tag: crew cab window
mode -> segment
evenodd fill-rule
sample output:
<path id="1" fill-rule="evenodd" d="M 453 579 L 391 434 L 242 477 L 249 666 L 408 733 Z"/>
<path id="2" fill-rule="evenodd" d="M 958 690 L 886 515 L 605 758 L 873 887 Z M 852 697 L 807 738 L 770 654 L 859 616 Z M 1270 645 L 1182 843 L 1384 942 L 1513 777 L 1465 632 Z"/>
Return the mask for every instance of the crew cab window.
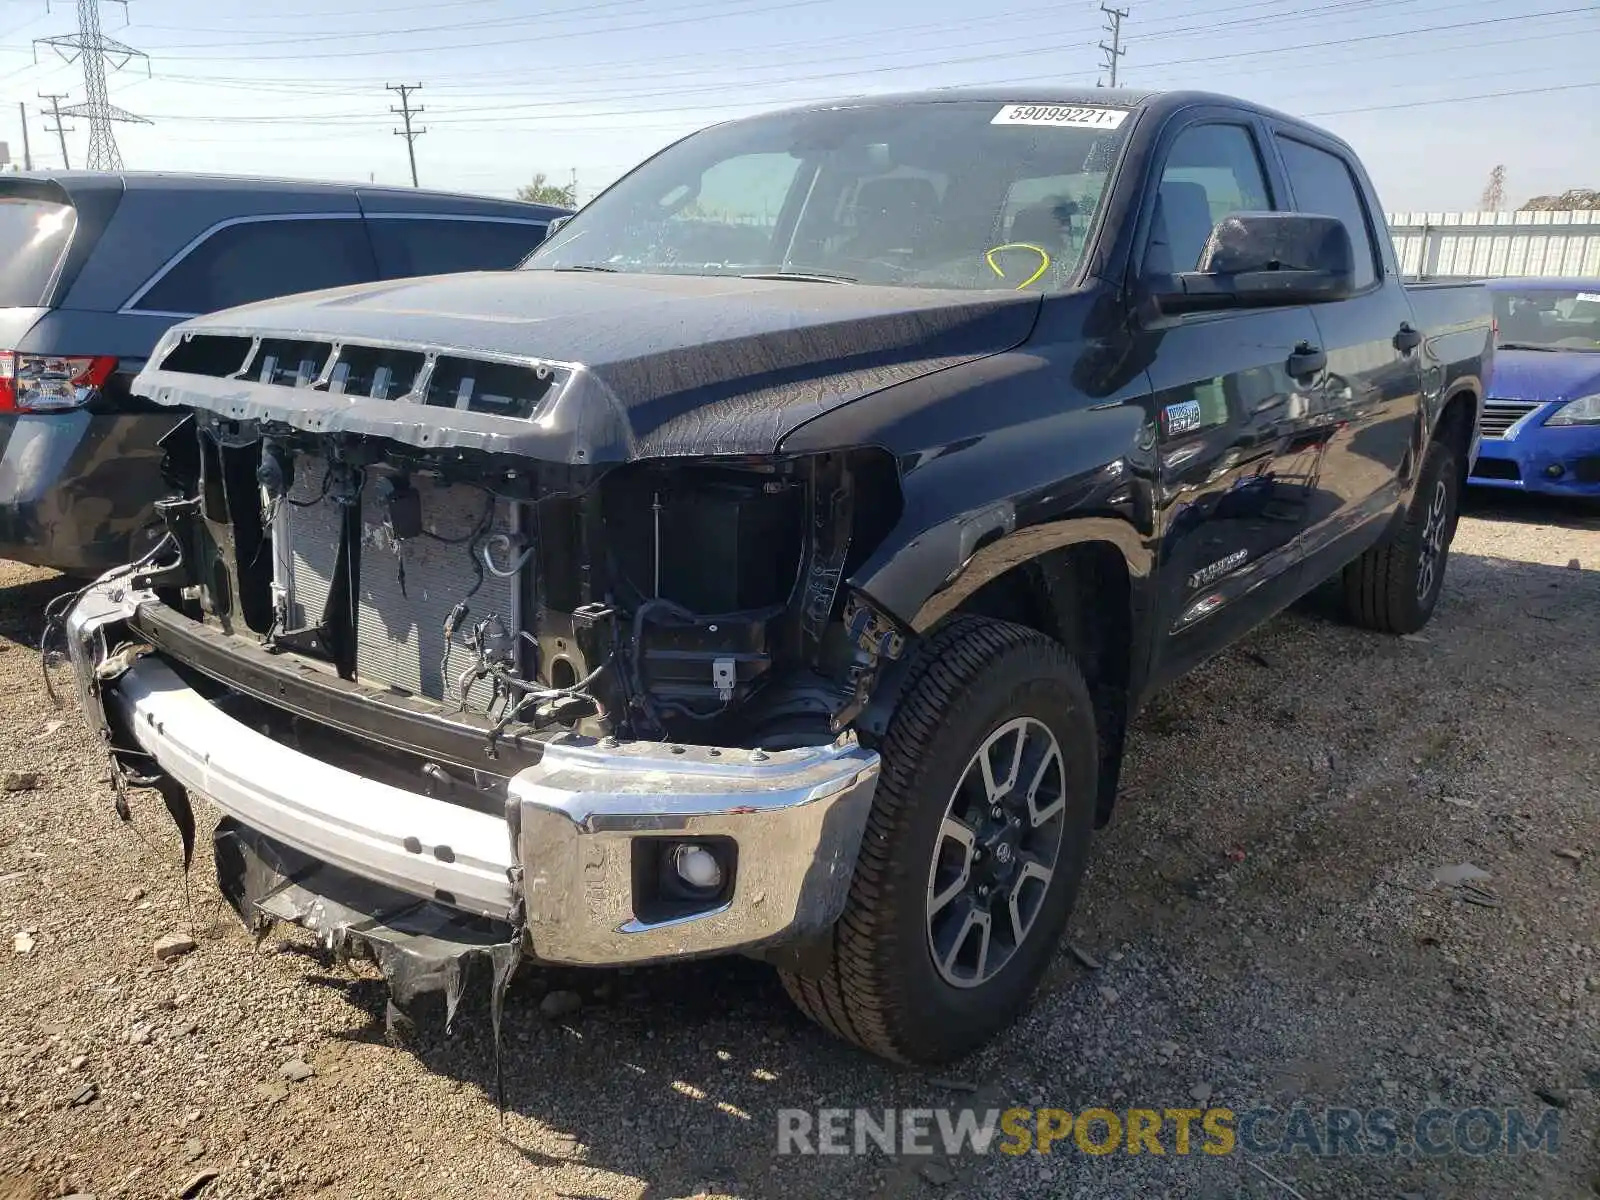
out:
<path id="1" fill-rule="evenodd" d="M 371 281 L 377 276 L 372 252 L 360 218 L 314 218 L 310 219 L 247 221 L 217 229 L 162 276 L 134 305 L 137 310 L 198 314 L 295 293 Z"/>
<path id="2" fill-rule="evenodd" d="M 1195 270 L 1215 224 L 1236 211 L 1271 211 L 1274 207 L 1254 137 L 1247 127 L 1231 124 L 1202 124 L 1183 130 L 1173 142 L 1162 170 L 1144 269 L 1145 276 L 1166 275 Z"/>
<path id="3" fill-rule="evenodd" d="M 512 269 L 544 239 L 546 225 L 516 221 L 492 221 L 464 218 L 405 218 L 368 216 L 367 225 L 380 279 L 390 279 L 466 271 Z"/>
<path id="4" fill-rule="evenodd" d="M 1280 136 L 1277 140 L 1298 210 L 1304 213 L 1336 217 L 1344 224 L 1350 236 L 1354 257 L 1354 287 L 1358 290 L 1372 285 L 1377 279 L 1376 252 L 1371 232 L 1371 224 L 1359 189 L 1347 163 L 1339 156 L 1295 139 Z"/>

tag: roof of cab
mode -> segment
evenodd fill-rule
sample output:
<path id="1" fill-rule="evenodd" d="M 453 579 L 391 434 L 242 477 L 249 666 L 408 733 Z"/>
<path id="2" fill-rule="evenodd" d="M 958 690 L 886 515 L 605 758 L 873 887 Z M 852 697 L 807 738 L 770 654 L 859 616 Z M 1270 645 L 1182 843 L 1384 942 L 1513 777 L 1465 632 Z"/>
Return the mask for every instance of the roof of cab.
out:
<path id="1" fill-rule="evenodd" d="M 855 96 L 795 106 L 785 111 L 816 111 L 834 108 L 900 105 L 949 102 L 984 102 L 1000 104 L 1022 103 L 1124 108 L 1168 112 L 1201 105 L 1222 105 L 1246 110 L 1294 124 L 1307 124 L 1302 119 L 1237 97 L 1201 91 L 1168 91 L 1119 88 L 1065 87 L 1042 85 L 992 85 L 986 85 Z"/>
<path id="2" fill-rule="evenodd" d="M 1171 91 L 1039 85 L 988 85 L 853 96 L 795 106 L 780 111 L 794 113 L 849 108 L 964 102 L 992 103 L 999 105 L 1023 103 L 1091 107 L 1118 107 L 1155 115 L 1159 120 L 1185 109 L 1208 106 L 1221 106 L 1246 111 L 1261 117 L 1315 132 L 1341 146 L 1355 158 L 1354 151 L 1345 141 L 1324 128 L 1299 117 L 1239 97 L 1202 91 L 1177 90 Z"/>

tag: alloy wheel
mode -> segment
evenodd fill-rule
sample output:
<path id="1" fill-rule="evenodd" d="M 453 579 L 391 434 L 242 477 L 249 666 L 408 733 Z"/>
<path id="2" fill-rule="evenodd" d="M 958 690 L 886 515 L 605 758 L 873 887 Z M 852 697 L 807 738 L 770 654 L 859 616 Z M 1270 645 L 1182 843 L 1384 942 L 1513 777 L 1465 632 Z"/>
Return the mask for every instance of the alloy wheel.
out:
<path id="1" fill-rule="evenodd" d="M 1432 591 L 1446 550 L 1445 542 L 1449 505 L 1449 491 L 1446 481 L 1441 478 L 1436 483 L 1422 533 L 1417 582 L 1417 599 L 1425 602 Z"/>
<path id="2" fill-rule="evenodd" d="M 1028 716 L 1008 721 L 989 734 L 967 764 L 947 804 L 929 870 L 926 906 L 928 948 L 942 980 L 958 988 L 981 986 L 1003 969 L 1030 934 L 1043 908 L 1062 848 L 1066 805 L 1064 765 L 1058 739 L 1044 723 Z"/>

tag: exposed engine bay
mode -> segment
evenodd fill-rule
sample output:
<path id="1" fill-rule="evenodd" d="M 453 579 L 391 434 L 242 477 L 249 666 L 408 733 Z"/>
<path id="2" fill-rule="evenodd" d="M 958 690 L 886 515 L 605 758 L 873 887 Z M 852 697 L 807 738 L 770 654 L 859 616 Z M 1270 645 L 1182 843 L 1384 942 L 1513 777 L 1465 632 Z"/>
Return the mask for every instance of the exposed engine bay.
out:
<path id="1" fill-rule="evenodd" d="M 160 506 L 181 560 L 153 578 L 159 596 L 191 618 L 379 693 L 429 702 L 440 714 L 479 725 L 487 758 L 526 735 L 565 728 L 590 736 L 771 749 L 829 743 L 861 711 L 881 660 L 899 653 L 900 637 L 879 612 L 845 596 L 841 581 L 899 516 L 894 466 L 886 454 L 862 451 L 783 459 L 659 460 L 587 469 L 456 448 L 432 451 L 366 435 L 314 433 L 285 425 L 198 413 L 186 418 L 166 439 L 168 479 L 185 497 Z"/>

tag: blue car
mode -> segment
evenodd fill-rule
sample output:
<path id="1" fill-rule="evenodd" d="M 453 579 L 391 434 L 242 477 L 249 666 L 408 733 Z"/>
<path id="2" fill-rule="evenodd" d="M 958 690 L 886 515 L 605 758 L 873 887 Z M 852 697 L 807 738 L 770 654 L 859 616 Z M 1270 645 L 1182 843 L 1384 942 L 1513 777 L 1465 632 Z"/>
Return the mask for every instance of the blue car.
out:
<path id="1" fill-rule="evenodd" d="M 1495 358 L 1481 421 L 1481 446 L 1470 480 L 1472 484 L 1554 495 L 1600 498 L 1600 278 L 1586 279 L 1499 279 L 1490 281 L 1498 326 Z"/>

